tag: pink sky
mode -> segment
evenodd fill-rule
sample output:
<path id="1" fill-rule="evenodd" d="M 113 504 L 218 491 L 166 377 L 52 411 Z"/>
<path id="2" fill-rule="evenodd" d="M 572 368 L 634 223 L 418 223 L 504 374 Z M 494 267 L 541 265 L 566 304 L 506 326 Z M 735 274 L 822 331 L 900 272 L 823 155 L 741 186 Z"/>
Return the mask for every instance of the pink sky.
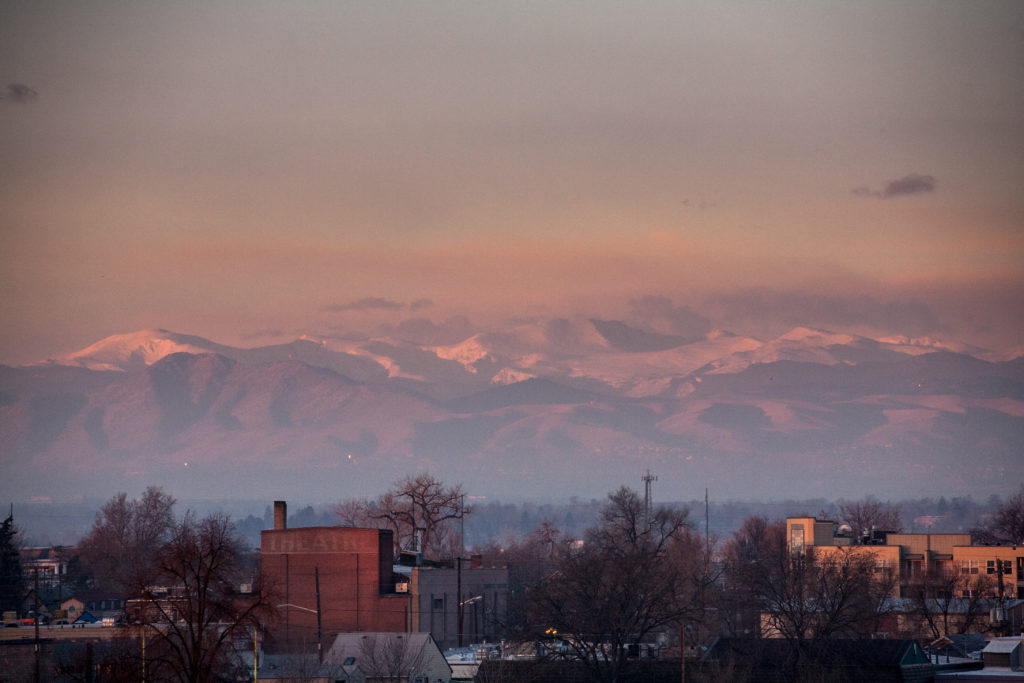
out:
<path id="1" fill-rule="evenodd" d="M 333 3 L 4 3 L 0 26 L 0 363 L 28 363 L 82 347 L 111 334 L 156 326 L 244 345 L 351 332 L 420 316 L 440 324 L 457 314 L 486 325 L 510 316 L 579 314 L 630 319 L 664 331 L 693 321 L 766 337 L 799 324 L 866 333 L 942 337 L 1012 353 L 1024 350 L 1024 88 L 1024 5 L 1018 2 L 927 2 L 715 3 Z"/>

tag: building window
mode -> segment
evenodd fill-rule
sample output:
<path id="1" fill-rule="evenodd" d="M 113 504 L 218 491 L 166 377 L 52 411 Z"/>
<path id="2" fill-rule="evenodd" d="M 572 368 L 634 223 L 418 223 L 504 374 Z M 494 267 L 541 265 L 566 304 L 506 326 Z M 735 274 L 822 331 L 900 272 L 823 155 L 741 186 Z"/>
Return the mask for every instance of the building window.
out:
<path id="1" fill-rule="evenodd" d="M 997 574 L 1001 568 L 1003 575 L 1008 575 L 1012 574 L 1012 560 L 1000 560 L 991 560 L 987 561 L 987 566 L 986 568 L 987 574 Z"/>
<path id="2" fill-rule="evenodd" d="M 979 574 L 979 560 L 960 560 L 960 570 L 962 574 Z"/>
<path id="3" fill-rule="evenodd" d="M 923 575 L 923 564 L 921 560 L 908 559 L 903 561 L 904 565 L 903 572 L 908 579 L 916 579 Z"/>
<path id="4" fill-rule="evenodd" d="M 432 609 L 436 611 L 441 611 L 444 607 L 444 602 L 443 598 L 434 598 L 432 602 Z"/>
<path id="5" fill-rule="evenodd" d="M 791 529 L 790 550 L 793 555 L 804 555 L 804 529 L 802 524 L 794 524 Z"/>

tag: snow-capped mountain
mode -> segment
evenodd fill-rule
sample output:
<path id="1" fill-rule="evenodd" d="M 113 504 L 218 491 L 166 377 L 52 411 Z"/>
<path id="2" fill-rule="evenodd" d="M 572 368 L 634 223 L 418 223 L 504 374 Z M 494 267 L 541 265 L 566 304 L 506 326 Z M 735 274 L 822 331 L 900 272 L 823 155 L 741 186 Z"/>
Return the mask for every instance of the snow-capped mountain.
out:
<path id="1" fill-rule="evenodd" d="M 54 364 L 75 366 L 93 370 L 105 370 L 128 371 L 150 365 L 168 355 L 179 352 L 196 354 L 219 351 L 222 347 L 202 338 L 178 334 L 161 329 L 154 329 L 114 335 L 99 341 L 79 351 L 51 360 Z"/>
<path id="2" fill-rule="evenodd" d="M 855 493 L 859 490 L 906 495 L 906 483 L 933 488 L 952 477 L 948 490 L 971 492 L 1019 476 L 1020 444 L 1024 435 L 1024 360 L 991 362 L 932 340 L 874 339 L 799 327 L 775 339 L 760 340 L 717 331 L 694 339 L 660 334 L 613 321 L 580 318 L 525 322 L 509 330 L 482 332 L 449 346 L 423 346 L 396 338 L 299 340 L 287 344 L 243 349 L 160 329 L 112 336 L 78 352 L 31 367 L 0 367 L 0 415 L 6 495 L 97 493 L 161 483 L 180 495 L 279 495 L 299 490 L 329 499 L 361 494 L 360 487 L 380 489 L 407 472 L 428 469 L 477 491 L 523 495 L 602 494 L 651 467 L 668 487 L 707 486 L 750 496 Z"/>

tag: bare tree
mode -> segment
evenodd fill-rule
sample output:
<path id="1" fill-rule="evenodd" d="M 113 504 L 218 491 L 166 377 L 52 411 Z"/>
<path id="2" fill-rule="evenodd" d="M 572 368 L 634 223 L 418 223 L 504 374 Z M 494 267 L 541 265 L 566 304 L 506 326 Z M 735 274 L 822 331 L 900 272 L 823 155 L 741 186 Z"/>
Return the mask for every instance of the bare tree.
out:
<path id="1" fill-rule="evenodd" d="M 861 539 L 874 529 L 899 532 L 903 529 L 898 507 L 884 504 L 869 497 L 858 501 L 844 501 L 839 504 L 841 522 L 849 525 L 853 536 Z"/>
<path id="2" fill-rule="evenodd" d="M 747 517 L 733 536 L 726 543 L 723 550 L 724 570 L 724 588 L 720 599 L 719 610 L 725 631 L 735 636 L 750 637 L 760 633 L 761 596 L 758 588 L 767 578 L 768 569 L 784 562 L 787 550 L 785 521 L 770 521 L 762 516 Z"/>
<path id="3" fill-rule="evenodd" d="M 119 493 L 106 502 L 97 514 L 94 524 L 89 533 L 78 545 L 78 553 L 87 573 L 91 574 L 95 587 L 124 591 L 134 587 L 149 571 L 157 550 L 167 538 L 174 525 L 173 508 L 176 501 L 159 487 L 149 487 L 138 500 L 129 500 L 126 493 Z"/>
<path id="4" fill-rule="evenodd" d="M 434 559 L 453 558 L 460 548 L 461 540 L 455 521 L 471 511 L 463 505 L 463 493 L 461 485 L 447 486 L 428 472 L 398 480 L 374 505 L 368 506 L 367 515 L 378 523 L 394 531 L 396 544 L 401 548 L 413 547 L 418 533 L 424 554 Z"/>
<path id="5" fill-rule="evenodd" d="M 535 586 L 554 571 L 557 559 L 561 556 L 561 533 L 550 521 L 544 521 L 532 532 L 523 537 L 511 539 L 500 545 L 493 543 L 483 548 L 476 548 L 475 552 L 480 554 L 485 566 L 507 566 L 509 574 L 509 597 L 504 615 L 505 622 L 500 625 L 504 633 L 511 638 L 530 640 L 535 634 L 528 611 L 528 606 L 523 597 L 529 588 Z"/>
<path id="6" fill-rule="evenodd" d="M 952 633 L 968 633 L 977 628 L 995 596 L 993 583 L 987 575 L 974 575 L 955 569 L 936 569 L 906 587 L 906 595 L 911 601 L 913 613 L 932 638 L 936 638 Z"/>
<path id="7" fill-rule="evenodd" d="M 370 514 L 370 503 L 365 499 L 353 498 L 349 498 L 338 504 L 335 508 L 335 514 L 338 519 L 338 526 L 347 527 L 371 527 L 375 525 L 376 521 Z"/>
<path id="8" fill-rule="evenodd" d="M 119 638 L 100 642 L 70 643 L 64 648 L 54 650 L 54 666 L 58 680 L 69 681 L 76 683 L 91 683 L 95 681 L 133 681 L 142 679 L 142 665 L 140 643 L 136 640 L 128 638 Z"/>
<path id="9" fill-rule="evenodd" d="M 764 573 L 759 589 L 764 597 L 765 621 L 769 628 L 788 640 L 794 641 L 815 640 L 842 637 L 864 637 L 869 635 L 876 624 L 880 603 L 893 592 L 894 584 L 892 573 L 888 572 L 880 578 L 876 577 L 876 560 L 873 554 L 862 549 L 843 547 L 820 559 L 812 551 L 799 555 L 790 556 Z"/>
<path id="10" fill-rule="evenodd" d="M 987 525 L 971 531 L 977 543 L 993 545 L 999 544 L 1012 545 L 1024 545 L 1024 485 L 1022 485 L 1016 494 L 1007 499 L 996 511 Z"/>
<path id="11" fill-rule="evenodd" d="M 410 646 L 409 639 L 401 634 L 373 634 L 364 636 L 360 644 L 360 655 L 357 660 L 361 669 L 366 673 L 367 677 L 384 683 L 408 681 L 416 664 L 417 654 Z"/>
<path id="12" fill-rule="evenodd" d="M 239 594 L 238 588 L 244 577 L 238 575 L 242 545 L 228 516 L 215 513 L 198 520 L 189 512 L 173 529 L 170 539 L 157 551 L 152 582 L 140 586 L 142 598 L 131 603 L 129 618 L 141 624 L 149 645 L 147 666 L 154 676 L 191 683 L 214 680 L 232 671 L 233 643 L 236 639 L 249 638 L 253 628 L 273 617 L 272 600 L 267 586 L 255 582 L 251 593 Z"/>
<path id="13" fill-rule="evenodd" d="M 619 679 L 626 664 L 630 644 L 641 642 L 659 631 L 675 629 L 683 619 L 696 619 L 702 610 L 701 592 L 706 586 L 707 572 L 697 568 L 701 554 L 693 550 L 686 511 L 660 507 L 648 513 L 641 497 L 633 490 L 624 487 L 609 496 L 609 502 L 602 511 L 599 524 L 587 532 L 582 547 L 563 548 L 556 559 L 555 570 L 530 590 L 526 598 L 529 612 L 539 637 L 559 638 L 570 656 L 584 662 L 594 679 L 611 683 Z M 683 557 L 696 555 L 698 562 L 689 564 L 678 561 Z M 695 544 L 704 547 L 703 539 Z"/>
<path id="14" fill-rule="evenodd" d="M 790 676 L 795 679 L 824 664 L 819 655 L 828 651 L 828 641 L 837 638 L 864 638 L 877 630 L 886 610 L 887 600 L 896 589 L 897 577 L 889 568 L 880 567 L 869 547 L 837 547 L 792 554 L 787 547 L 784 524 L 753 517 L 745 523 L 726 547 L 727 584 L 739 587 L 741 598 L 749 600 L 760 613 L 761 627 L 772 635 L 785 639 L 789 656 Z"/>

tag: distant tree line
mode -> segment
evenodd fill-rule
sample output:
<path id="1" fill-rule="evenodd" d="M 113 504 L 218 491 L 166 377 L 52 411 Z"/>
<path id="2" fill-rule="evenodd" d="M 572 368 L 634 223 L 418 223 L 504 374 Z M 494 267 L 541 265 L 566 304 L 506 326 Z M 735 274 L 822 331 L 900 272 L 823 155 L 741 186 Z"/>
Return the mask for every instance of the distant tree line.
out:
<path id="1" fill-rule="evenodd" d="M 564 501 L 536 502 L 514 502 L 481 499 L 467 494 L 465 506 L 473 508 L 473 514 L 465 517 L 466 546 L 485 545 L 493 539 L 500 542 L 527 534 L 544 521 L 552 522 L 566 535 L 578 538 L 597 520 L 604 499 L 572 497 Z M 965 532 L 981 528 L 1005 501 L 994 494 L 983 501 L 968 496 L 936 497 L 880 501 L 898 510 L 906 532 Z M 106 503 L 102 500 L 87 500 L 79 502 L 32 503 L 15 510 L 23 544 L 30 546 L 75 545 L 91 528 L 97 509 Z M 857 501 L 829 500 L 822 498 L 757 501 L 716 500 L 712 497 L 709 507 L 709 526 L 711 534 L 721 537 L 732 535 L 751 516 L 779 519 L 798 511 L 817 513 L 826 518 L 838 519 L 841 504 Z M 260 530 L 272 528 L 273 512 L 269 502 L 253 503 L 225 500 L 221 501 L 190 501 L 187 506 L 200 514 L 230 509 L 238 532 L 250 547 L 258 547 Z M 290 507 L 290 526 L 329 526 L 337 523 L 336 503 L 313 506 L 297 504 Z M 664 500 L 660 502 L 690 509 L 693 523 L 704 528 L 704 501 L 698 500 Z"/>

